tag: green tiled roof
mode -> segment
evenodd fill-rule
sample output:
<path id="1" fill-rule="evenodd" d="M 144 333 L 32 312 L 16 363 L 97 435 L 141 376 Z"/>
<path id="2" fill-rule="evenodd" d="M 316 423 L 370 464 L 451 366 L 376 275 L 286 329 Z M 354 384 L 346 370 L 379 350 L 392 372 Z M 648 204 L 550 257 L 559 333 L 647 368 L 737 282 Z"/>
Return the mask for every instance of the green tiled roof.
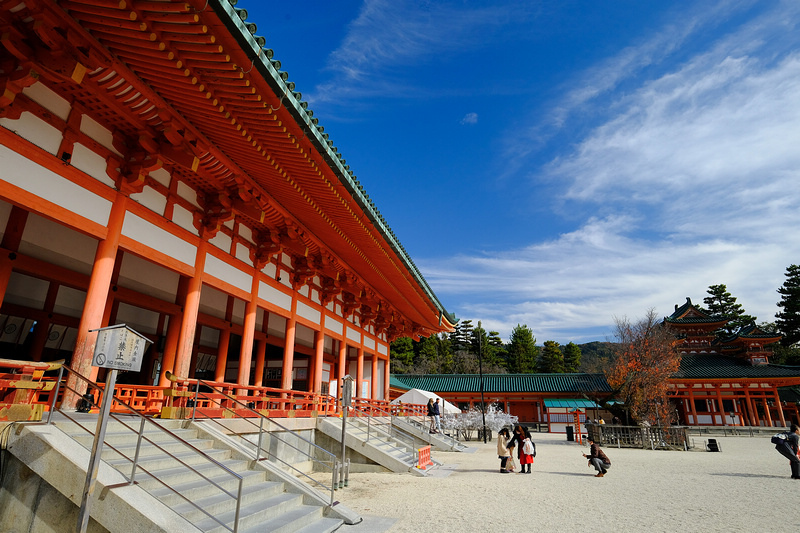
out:
<path id="1" fill-rule="evenodd" d="M 546 408 L 582 408 L 595 409 L 600 407 L 594 402 L 589 400 L 579 399 L 545 399 L 544 402 Z"/>
<path id="2" fill-rule="evenodd" d="M 680 379 L 713 379 L 746 378 L 756 379 L 786 377 L 800 377 L 800 366 L 764 365 L 752 365 L 747 362 L 735 357 L 716 354 L 684 354 L 681 361 L 680 370 L 672 377 Z"/>
<path id="3" fill-rule="evenodd" d="M 689 297 L 687 297 L 686 302 L 681 307 L 676 306 L 675 310 L 672 315 L 665 317 L 665 321 L 669 323 L 683 324 L 698 323 L 707 323 L 711 324 L 716 323 L 725 323 L 728 321 L 724 317 L 718 316 L 710 315 L 694 305 Z M 692 316 L 684 317 L 683 315 L 691 310 L 692 310 L 700 316 Z"/>
<path id="4" fill-rule="evenodd" d="M 572 393 L 591 392 L 609 393 L 611 389 L 603 374 L 576 373 L 576 374 L 483 374 L 484 392 L 493 393 L 536 392 L 559 393 Z M 480 376 L 476 374 L 400 375 L 393 374 L 390 380 L 390 386 L 407 390 L 415 388 L 433 392 L 461 392 L 480 393 Z"/>
<path id="5" fill-rule="evenodd" d="M 783 387 L 779 389 L 779 396 L 781 401 L 793 403 L 800 403 L 800 387 Z"/>

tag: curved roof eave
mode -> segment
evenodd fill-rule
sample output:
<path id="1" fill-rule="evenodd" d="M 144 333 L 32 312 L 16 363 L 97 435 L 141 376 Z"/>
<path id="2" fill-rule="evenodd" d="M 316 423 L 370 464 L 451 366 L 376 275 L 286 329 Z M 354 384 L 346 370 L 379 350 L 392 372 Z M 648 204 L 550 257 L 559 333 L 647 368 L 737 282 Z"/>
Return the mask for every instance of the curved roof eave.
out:
<path id="1" fill-rule="evenodd" d="M 349 169 L 343 164 L 341 155 L 334 151 L 333 143 L 324 137 L 303 106 L 301 101 L 297 99 L 254 37 L 249 31 L 231 3 L 226 0 L 207 0 L 214 10 L 239 44 L 253 62 L 253 67 L 261 73 L 265 80 L 277 93 L 285 96 L 284 105 L 312 142 L 339 180 L 382 236 L 441 314 L 448 317 L 447 322 L 454 325 L 457 320 L 454 315 L 448 313 L 434 293 L 423 276 L 366 193 L 364 188 Z"/>

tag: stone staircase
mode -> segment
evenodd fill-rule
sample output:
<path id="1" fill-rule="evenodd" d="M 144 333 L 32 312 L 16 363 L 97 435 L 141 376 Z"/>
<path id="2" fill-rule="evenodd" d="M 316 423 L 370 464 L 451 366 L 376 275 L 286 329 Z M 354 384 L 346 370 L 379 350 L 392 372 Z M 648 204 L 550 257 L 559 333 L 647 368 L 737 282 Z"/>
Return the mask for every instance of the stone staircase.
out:
<path id="1" fill-rule="evenodd" d="M 138 468 L 135 477 L 137 485 L 184 519 L 199 531 L 213 533 L 233 531 L 236 517 L 236 500 L 241 489 L 238 533 L 272 532 L 323 533 L 336 530 L 345 522 L 341 516 L 330 516 L 330 507 L 308 496 L 308 490 L 296 490 L 285 477 L 271 471 L 267 461 L 257 462 L 236 450 L 236 446 L 221 439 L 201 435 L 196 428 L 185 428 L 183 421 L 166 421 L 146 424 L 145 437 L 138 452 Z M 131 423 L 109 420 L 102 455 L 103 461 L 127 477 L 131 476 L 132 460 L 137 454 L 136 446 L 140 420 L 131 417 Z M 58 421 L 56 426 L 90 451 L 94 437 L 72 421 Z"/>
<path id="2" fill-rule="evenodd" d="M 429 470 L 422 470 L 416 467 L 416 449 L 429 443 L 394 427 L 389 433 L 388 417 L 347 417 L 346 445 L 372 461 L 393 472 L 402 473 L 410 473 L 421 476 L 426 476 Z M 341 443 L 341 418 L 319 418 L 316 429 Z M 441 464 L 434 461 L 434 466 Z"/>
<path id="3" fill-rule="evenodd" d="M 442 433 L 431 434 L 429 431 L 429 421 L 424 417 L 394 417 L 393 424 L 399 429 L 421 441 L 430 444 L 434 450 L 444 451 L 463 452 L 470 450 L 470 447 L 449 435 Z"/>

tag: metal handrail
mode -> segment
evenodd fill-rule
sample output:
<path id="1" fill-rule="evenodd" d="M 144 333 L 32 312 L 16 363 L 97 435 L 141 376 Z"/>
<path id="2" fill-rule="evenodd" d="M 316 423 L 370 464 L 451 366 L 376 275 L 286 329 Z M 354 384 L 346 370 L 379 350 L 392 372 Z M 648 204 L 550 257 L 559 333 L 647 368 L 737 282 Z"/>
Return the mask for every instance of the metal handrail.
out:
<path id="1" fill-rule="evenodd" d="M 389 437 L 399 441 L 408 446 L 413 450 L 414 448 L 414 437 L 409 435 L 393 423 L 396 415 L 377 406 L 373 403 L 368 403 L 362 406 L 358 400 L 354 400 L 353 407 L 355 411 L 367 417 L 367 440 L 369 440 L 371 433 L 371 425 L 374 420 L 379 429 L 383 426 L 388 426 L 388 430 L 383 430 Z M 381 422 L 373 415 L 377 412 L 383 417 L 388 418 L 388 422 Z M 409 437 L 411 441 L 409 445 Z"/>
<path id="2" fill-rule="evenodd" d="M 243 477 L 204 452 L 147 417 L 140 414 L 132 407 L 115 397 L 115 402 L 123 406 L 130 412 L 129 416 L 138 417 L 140 422 L 138 432 L 114 414 L 108 414 L 112 418 L 128 429 L 138 433 L 135 456 L 132 460 L 111 444 L 103 442 L 105 446 L 112 450 L 123 458 L 132 462 L 132 471 L 127 483 L 130 485 L 134 484 L 137 469 L 144 473 L 202 513 L 229 531 L 238 532 L 243 484 Z M 197 475 L 236 501 L 233 529 L 187 498 L 175 489 L 139 464 L 139 453 L 142 440 L 147 442 Z M 207 461 L 238 481 L 237 495 L 233 494 L 205 475 L 149 438 L 144 435 L 144 428 L 147 423 L 151 424 Z M 98 391 L 98 401 L 104 389 L 64 364 L 60 369 L 47 420 L 44 424 L 52 425 L 52 414 L 56 411 L 88 433 L 94 435 L 92 431 L 70 415 L 60 407 L 56 408 L 57 400 L 62 383 L 65 391 L 69 391 L 80 397 L 81 392 L 71 387 L 63 378 L 64 369 L 74 377 L 84 382 L 88 387 Z M 96 407 L 100 406 L 93 399 L 90 403 Z"/>
<path id="3" fill-rule="evenodd" d="M 194 385 L 194 407 L 192 407 L 192 421 L 197 420 L 197 415 L 202 414 L 202 409 L 197 407 L 200 399 L 216 402 L 227 400 L 237 406 L 237 410 L 249 413 L 260 422 L 257 424 L 250 419 L 239 415 L 238 419 L 246 422 L 258 429 L 258 439 L 256 443 L 243 439 L 247 443 L 255 446 L 254 452 L 256 461 L 262 460 L 261 451 L 265 452 L 263 459 L 273 459 L 312 483 L 329 491 L 330 495 L 329 505 L 334 505 L 334 491 L 338 488 L 336 478 L 340 463 L 336 455 L 323 448 L 296 432 L 284 426 L 275 420 L 260 413 L 229 394 L 217 389 L 213 383 L 198 379 L 191 379 L 177 378 Z M 264 433 L 269 433 L 270 437 L 277 439 L 306 457 L 314 464 L 331 469 L 331 485 L 328 486 L 299 469 L 292 464 L 265 450 L 262 445 Z M 321 460 L 285 439 L 277 432 L 267 432 L 264 428 L 265 421 L 291 435 L 295 439 L 305 442 L 310 448 L 329 460 Z M 211 417 L 202 418 L 213 422 L 229 431 L 219 420 Z M 199 390 L 202 385 L 216 391 L 210 395 Z M 240 437 L 245 433 L 233 433 Z"/>

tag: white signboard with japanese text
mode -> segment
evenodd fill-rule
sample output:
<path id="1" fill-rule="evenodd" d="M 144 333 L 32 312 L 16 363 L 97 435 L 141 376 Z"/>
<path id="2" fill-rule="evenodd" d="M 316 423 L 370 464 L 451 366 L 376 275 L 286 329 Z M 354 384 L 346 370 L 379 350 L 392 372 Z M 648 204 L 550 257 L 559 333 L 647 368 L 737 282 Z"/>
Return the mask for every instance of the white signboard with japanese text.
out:
<path id="1" fill-rule="evenodd" d="M 135 331 L 124 325 L 119 325 L 97 330 L 98 334 L 92 365 L 98 367 L 136 372 L 140 371 L 146 346 L 151 341 Z"/>

